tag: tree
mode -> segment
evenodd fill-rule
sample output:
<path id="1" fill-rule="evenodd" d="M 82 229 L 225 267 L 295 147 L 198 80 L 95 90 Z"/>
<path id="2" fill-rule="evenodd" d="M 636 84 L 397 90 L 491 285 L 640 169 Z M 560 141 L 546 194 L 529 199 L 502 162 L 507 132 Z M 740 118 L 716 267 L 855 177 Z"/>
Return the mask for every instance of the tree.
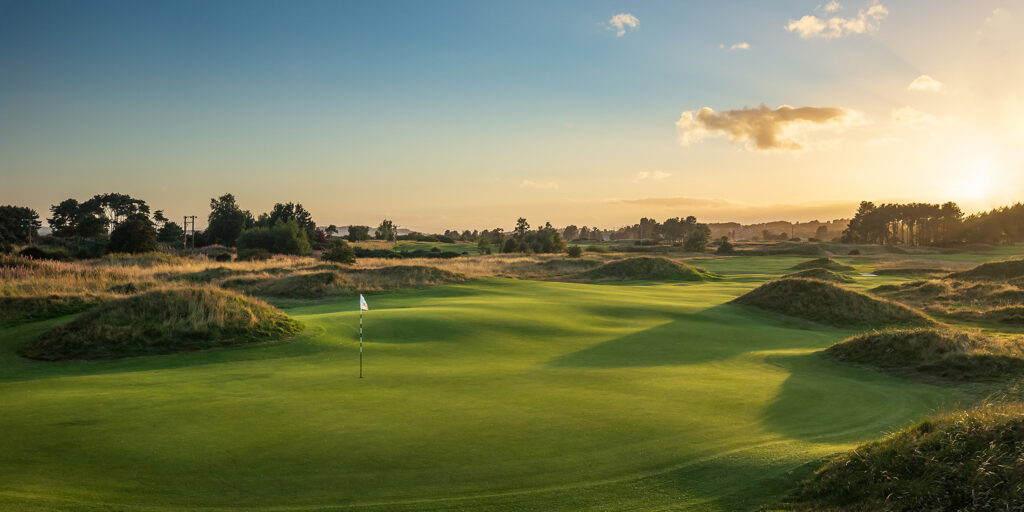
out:
<path id="1" fill-rule="evenodd" d="M 350 242 L 365 241 L 370 239 L 369 230 L 370 228 L 367 226 L 359 226 L 353 225 L 348 227 L 348 234 L 346 238 Z"/>
<path id="2" fill-rule="evenodd" d="M 166 221 L 159 229 L 157 232 L 157 242 L 179 246 L 183 242 L 184 236 L 184 229 L 173 221 Z"/>
<path id="3" fill-rule="evenodd" d="M 338 227 L 334 224 L 330 224 L 324 231 L 328 236 L 332 237 L 338 234 Z"/>
<path id="4" fill-rule="evenodd" d="M 320 259 L 346 264 L 353 264 L 356 260 L 355 252 L 351 246 L 343 240 L 335 240 L 328 249 L 323 252 Z"/>
<path id="5" fill-rule="evenodd" d="M 316 225 L 310 213 L 303 207 L 301 203 L 290 203 L 275 203 L 270 213 L 266 215 L 261 215 L 258 224 L 265 227 L 269 227 L 274 225 L 278 222 L 284 222 L 295 221 L 299 227 L 305 231 L 308 240 L 314 240 Z"/>
<path id="6" fill-rule="evenodd" d="M 577 258 L 581 257 L 582 253 L 582 248 L 578 245 L 574 245 L 569 247 L 568 248 L 567 253 L 570 258 Z"/>
<path id="7" fill-rule="evenodd" d="M 54 235 L 58 237 L 98 237 L 106 234 L 110 222 L 108 218 L 104 216 L 103 208 L 98 200 L 89 200 L 82 204 L 73 198 L 69 198 L 56 205 L 51 205 L 50 209 L 52 216 L 48 221 Z"/>
<path id="8" fill-rule="evenodd" d="M 720 239 L 720 243 L 716 251 L 717 254 L 731 254 L 735 252 L 733 245 L 729 241 L 728 236 L 722 236 Z"/>
<path id="9" fill-rule="evenodd" d="M 227 193 L 218 198 L 210 200 L 211 211 L 208 217 L 208 226 L 206 232 L 208 240 L 212 243 L 218 243 L 229 246 L 234 246 L 239 236 L 244 229 L 251 227 L 254 223 L 252 215 L 249 211 L 242 210 L 237 204 L 233 194 Z"/>
<path id="10" fill-rule="evenodd" d="M 522 217 L 517 219 L 516 225 L 514 229 L 514 236 L 516 240 L 521 242 L 525 237 L 530 228 L 530 226 L 526 219 Z"/>
<path id="11" fill-rule="evenodd" d="M 156 210 L 153 215 L 153 219 L 157 224 L 158 222 L 161 226 L 168 221 L 169 219 L 164 216 L 163 210 Z"/>
<path id="12" fill-rule="evenodd" d="M 574 225 L 569 225 L 562 231 L 562 236 L 564 240 L 569 241 L 575 240 L 579 237 L 580 231 L 578 227 Z"/>
<path id="13" fill-rule="evenodd" d="M 710 230 L 705 224 L 700 224 L 698 227 L 689 233 L 684 240 L 684 250 L 691 252 L 703 252 L 709 240 L 710 234 Z"/>
<path id="14" fill-rule="evenodd" d="M 308 255 L 311 251 L 311 247 L 304 231 L 294 219 L 286 222 L 280 221 L 270 227 L 256 226 L 245 230 L 237 237 L 237 246 L 239 250 L 248 250 L 263 249 L 271 253 L 297 255 Z"/>
<path id="15" fill-rule="evenodd" d="M 133 198 L 127 194 L 115 193 L 97 194 L 82 205 L 87 210 L 97 212 L 106 220 L 108 228 L 114 227 L 121 222 L 129 217 L 138 214 L 144 214 L 148 217 L 150 209 L 146 202 L 142 200 Z"/>
<path id="16" fill-rule="evenodd" d="M 819 225 L 816 230 L 814 237 L 820 240 L 826 240 L 828 236 L 828 227 L 825 225 Z"/>
<path id="17" fill-rule="evenodd" d="M 0 206 L 0 239 L 5 240 L 9 243 L 27 243 L 35 238 L 40 226 L 39 217 L 35 210 L 30 208 L 10 205 Z"/>
<path id="18" fill-rule="evenodd" d="M 490 254 L 491 252 L 490 245 L 490 241 L 485 237 L 480 237 L 477 241 L 477 249 L 480 254 Z"/>
<path id="19" fill-rule="evenodd" d="M 528 249 L 535 253 L 554 253 L 566 251 L 566 244 L 557 230 L 551 227 L 550 223 L 546 223 L 544 228 L 528 233 L 523 240 L 519 249 L 524 252 Z"/>
<path id="20" fill-rule="evenodd" d="M 377 228 L 375 238 L 379 240 L 394 241 L 396 237 L 396 230 L 394 224 L 391 220 L 384 219 Z"/>
<path id="21" fill-rule="evenodd" d="M 114 253 L 137 253 L 153 251 L 157 250 L 157 231 L 147 215 L 143 213 L 135 213 L 129 215 L 116 225 L 110 235 L 108 250 Z"/>

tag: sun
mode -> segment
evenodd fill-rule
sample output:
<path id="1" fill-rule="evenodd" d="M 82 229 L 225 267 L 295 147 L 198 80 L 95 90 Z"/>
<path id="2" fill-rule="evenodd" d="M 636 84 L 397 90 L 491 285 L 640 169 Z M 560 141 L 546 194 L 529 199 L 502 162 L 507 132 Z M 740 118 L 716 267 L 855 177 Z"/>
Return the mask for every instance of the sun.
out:
<path id="1" fill-rule="evenodd" d="M 963 176 L 959 185 L 957 192 L 966 199 L 977 201 L 987 198 L 995 192 L 994 187 L 994 182 L 992 174 L 992 162 L 988 159 L 979 159 L 970 163 L 964 171 Z"/>

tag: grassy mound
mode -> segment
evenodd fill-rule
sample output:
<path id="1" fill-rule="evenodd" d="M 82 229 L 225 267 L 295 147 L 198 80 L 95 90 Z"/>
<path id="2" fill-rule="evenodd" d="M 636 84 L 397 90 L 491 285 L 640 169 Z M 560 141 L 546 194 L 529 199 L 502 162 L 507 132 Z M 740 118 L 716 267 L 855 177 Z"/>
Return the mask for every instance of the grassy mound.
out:
<path id="1" fill-rule="evenodd" d="M 253 295 L 268 297 L 299 299 L 315 299 L 358 292 L 390 290 L 412 287 L 436 285 L 466 280 L 463 275 L 429 266 L 407 265 L 399 265 L 379 268 L 351 270 L 347 272 L 325 271 L 301 273 L 269 278 L 235 278 L 224 281 L 221 285 L 226 288 L 242 290 Z"/>
<path id="2" fill-rule="evenodd" d="M 243 275 L 249 273 L 247 270 L 235 269 L 224 267 L 212 267 L 195 272 L 173 275 L 169 277 L 194 283 L 209 283 L 216 280 Z"/>
<path id="3" fill-rule="evenodd" d="M 81 312 L 97 304 L 99 300 L 92 297 L 52 295 L 43 297 L 0 297 L 0 325 L 35 321 L 67 315 Z"/>
<path id="4" fill-rule="evenodd" d="M 964 271 L 949 274 L 948 278 L 962 280 L 1009 280 L 1024 277 L 1024 259 L 1018 259 L 1014 260 L 1009 260 L 985 263 Z"/>
<path id="5" fill-rule="evenodd" d="M 253 284 L 246 289 L 254 295 L 287 298 L 319 298 L 344 293 L 354 288 L 351 282 L 341 273 L 329 271 L 288 275 L 275 278 L 248 281 Z M 227 287 L 231 287 L 235 280 L 223 283 Z"/>
<path id="6" fill-rule="evenodd" d="M 877 441 L 867 443 L 828 462 L 786 499 L 780 508 L 785 510 L 846 511 L 887 511 L 1024 510 L 1024 462 L 1021 457 L 1021 447 L 1024 443 L 1024 406 L 1017 404 L 983 406 L 930 419 Z"/>
<path id="7" fill-rule="evenodd" d="M 48 360 L 83 359 L 108 359 L 179 352 L 282 338 L 300 331 L 302 326 L 277 309 L 261 301 L 215 288 L 205 287 L 158 290 L 105 303 L 19 347 L 19 354 L 28 358 Z"/>
<path id="8" fill-rule="evenodd" d="M 1017 325 L 1024 325 L 1024 306 L 1005 306 L 1007 307 L 994 308 L 981 313 L 981 318 L 988 321 Z"/>
<path id="9" fill-rule="evenodd" d="M 854 270 L 854 267 L 846 265 L 827 257 L 807 261 L 799 264 L 792 267 L 793 270 L 816 269 L 825 269 L 835 271 L 850 271 Z"/>
<path id="10" fill-rule="evenodd" d="M 93 265 L 108 266 L 131 267 L 139 267 L 146 268 L 158 265 L 180 265 L 191 261 L 187 258 L 163 252 L 147 252 L 149 253 L 131 254 L 111 253 L 92 261 Z"/>
<path id="11" fill-rule="evenodd" d="M 388 267 L 351 271 L 345 276 L 356 284 L 356 288 L 361 291 L 372 290 L 382 290 L 435 285 L 464 281 L 466 277 L 457 273 L 429 266 L 415 265 L 397 265 Z"/>
<path id="12" fill-rule="evenodd" d="M 613 261 L 596 268 L 576 274 L 578 278 L 595 281 L 659 280 L 686 281 L 701 281 L 720 278 L 720 276 L 702 269 L 660 257 L 632 257 L 621 260 Z"/>
<path id="13" fill-rule="evenodd" d="M 977 333 L 935 328 L 921 328 L 873 332 L 855 336 L 836 344 L 824 351 L 827 356 L 842 362 L 871 366 L 894 371 L 907 371 L 960 381 L 1001 379 L 1014 376 L 1024 371 L 1024 350 L 1019 342 L 998 340 Z"/>
<path id="14" fill-rule="evenodd" d="M 733 300 L 734 303 L 839 327 L 925 326 L 933 323 L 930 319 L 918 311 L 898 303 L 878 298 L 824 281 L 798 278 L 785 278 L 769 282 Z"/>
<path id="15" fill-rule="evenodd" d="M 851 277 L 844 275 L 822 268 L 812 268 L 789 274 L 783 277 L 788 278 L 796 278 L 817 279 L 825 281 L 840 283 L 853 283 L 855 280 Z"/>

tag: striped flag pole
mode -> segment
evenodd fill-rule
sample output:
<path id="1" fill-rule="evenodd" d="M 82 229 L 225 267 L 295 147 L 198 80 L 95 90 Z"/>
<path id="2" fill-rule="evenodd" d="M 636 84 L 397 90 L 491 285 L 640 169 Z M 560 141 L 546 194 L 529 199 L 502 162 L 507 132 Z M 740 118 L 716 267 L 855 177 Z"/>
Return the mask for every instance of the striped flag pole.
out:
<path id="1" fill-rule="evenodd" d="M 363 344 L 363 310 L 369 310 L 368 305 L 364 297 L 360 293 L 359 298 L 359 311 L 360 309 L 359 318 L 359 379 L 363 378 L 362 372 L 363 362 L 362 364 Z"/>
<path id="2" fill-rule="evenodd" d="M 359 378 L 362 378 L 362 370 L 363 362 L 362 364 L 363 344 L 363 329 L 362 325 L 363 321 L 362 308 L 360 308 L 359 327 L 360 338 L 359 343 Z"/>

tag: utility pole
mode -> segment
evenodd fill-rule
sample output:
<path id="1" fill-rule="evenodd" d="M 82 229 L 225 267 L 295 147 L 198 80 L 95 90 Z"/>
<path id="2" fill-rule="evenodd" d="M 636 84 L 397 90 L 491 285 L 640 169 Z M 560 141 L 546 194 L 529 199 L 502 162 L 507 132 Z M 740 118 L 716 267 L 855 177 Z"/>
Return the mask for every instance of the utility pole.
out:
<path id="1" fill-rule="evenodd" d="M 29 218 L 23 218 L 22 220 L 23 226 L 27 231 L 29 245 L 32 245 L 32 237 L 34 229 L 34 224 L 33 219 Z"/>
<path id="2" fill-rule="evenodd" d="M 192 244 L 192 249 L 196 248 L 195 247 L 195 222 L 196 216 L 187 216 L 187 215 L 183 217 L 184 230 L 183 249 L 187 251 L 188 247 L 189 223 L 191 219 Z"/>

